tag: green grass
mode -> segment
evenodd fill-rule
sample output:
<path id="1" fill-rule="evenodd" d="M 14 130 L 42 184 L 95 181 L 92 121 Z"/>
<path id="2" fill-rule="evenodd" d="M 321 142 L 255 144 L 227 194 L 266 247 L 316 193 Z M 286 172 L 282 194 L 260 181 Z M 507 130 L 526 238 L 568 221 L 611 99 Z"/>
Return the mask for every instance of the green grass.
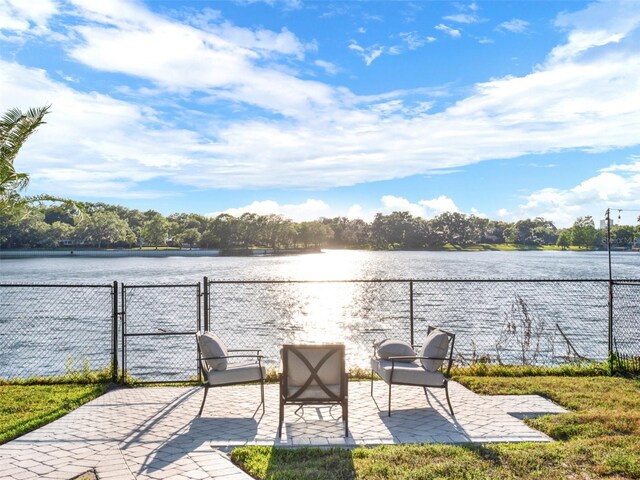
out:
<path id="1" fill-rule="evenodd" d="M 640 479 L 640 380 L 601 376 L 584 376 L 589 371 L 597 371 L 600 367 L 596 364 L 573 370 L 541 370 L 532 376 L 521 376 L 528 372 L 522 368 L 494 370 L 504 376 L 489 376 L 486 370 L 482 376 L 461 375 L 472 371 L 458 370 L 456 379 L 479 394 L 537 394 L 549 398 L 571 410 L 568 414 L 546 416 L 525 421 L 530 425 L 559 441 L 548 444 L 524 443 L 518 444 L 456 445 L 410 445 L 367 448 L 321 450 L 308 448 L 291 450 L 267 447 L 242 447 L 232 451 L 232 460 L 256 478 L 273 480 L 320 479 L 405 479 L 418 480 L 454 478 L 459 479 Z"/>
<path id="2" fill-rule="evenodd" d="M 107 385 L 103 383 L 93 384 L 38 384 L 26 385 L 13 383 L 0 385 L 0 444 L 4 443 L 57 419 L 85 403 L 104 393 L 107 389 Z"/>
<path id="3" fill-rule="evenodd" d="M 559 251 L 564 250 L 569 251 L 585 251 L 592 250 L 574 246 L 571 246 L 564 249 L 555 245 L 545 245 L 541 246 L 517 244 L 496 244 L 482 243 L 473 245 L 465 246 L 446 244 L 442 247 L 442 250 L 451 251 L 541 251 L 546 250 Z"/>

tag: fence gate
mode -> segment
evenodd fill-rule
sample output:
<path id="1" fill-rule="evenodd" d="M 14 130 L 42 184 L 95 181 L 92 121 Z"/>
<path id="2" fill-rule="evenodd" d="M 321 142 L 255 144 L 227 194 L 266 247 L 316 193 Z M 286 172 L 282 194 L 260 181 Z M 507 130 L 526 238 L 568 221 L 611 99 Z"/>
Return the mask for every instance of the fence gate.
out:
<path id="1" fill-rule="evenodd" d="M 196 380 L 199 373 L 195 335 L 196 331 L 201 329 L 201 283 L 185 285 L 122 285 L 122 302 L 121 317 L 122 331 L 121 342 L 123 383 L 178 382 Z"/>

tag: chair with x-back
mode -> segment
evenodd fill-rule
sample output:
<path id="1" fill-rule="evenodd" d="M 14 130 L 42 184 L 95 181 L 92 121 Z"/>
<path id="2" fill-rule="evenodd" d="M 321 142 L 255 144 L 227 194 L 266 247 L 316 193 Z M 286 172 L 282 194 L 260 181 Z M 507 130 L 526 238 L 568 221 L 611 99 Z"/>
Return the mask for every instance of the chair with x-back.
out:
<path id="1" fill-rule="evenodd" d="M 282 358 L 280 378 L 280 409 L 278 433 L 278 437 L 281 437 L 285 405 L 289 404 L 301 406 L 308 405 L 340 405 L 342 409 L 342 420 L 344 424 L 345 437 L 348 437 L 348 381 L 345 369 L 345 348 L 343 344 L 312 344 L 310 345 L 284 345 L 281 352 Z"/>

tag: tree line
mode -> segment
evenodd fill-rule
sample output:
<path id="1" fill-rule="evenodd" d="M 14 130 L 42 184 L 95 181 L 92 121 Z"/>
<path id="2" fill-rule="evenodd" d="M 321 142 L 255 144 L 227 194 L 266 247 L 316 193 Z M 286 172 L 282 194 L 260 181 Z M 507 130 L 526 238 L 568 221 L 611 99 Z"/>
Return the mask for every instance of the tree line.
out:
<path id="1" fill-rule="evenodd" d="M 167 216 L 153 210 L 144 211 L 103 203 L 77 202 L 70 204 L 26 204 L 0 213 L 0 248 L 53 248 L 61 246 L 104 248 L 132 248 L 144 246 L 161 247 L 167 246 L 233 249 L 267 248 L 282 249 L 297 247 L 369 248 L 389 250 L 436 249 L 449 245 L 465 248 L 480 244 L 514 244 L 532 246 L 556 245 L 560 247 L 596 248 L 605 244 L 607 233 L 597 227 L 592 217 L 578 217 L 571 228 L 559 229 L 549 220 L 538 218 L 507 222 L 454 212 L 445 212 L 431 219 L 416 217 L 407 212 L 378 213 L 372 222 L 344 217 L 323 218 L 313 221 L 295 222 L 280 215 L 247 213 L 237 216 L 221 214 L 213 218 L 191 213 L 178 213 Z M 640 234 L 640 226 L 613 225 L 612 230 L 612 245 L 628 248 Z"/>

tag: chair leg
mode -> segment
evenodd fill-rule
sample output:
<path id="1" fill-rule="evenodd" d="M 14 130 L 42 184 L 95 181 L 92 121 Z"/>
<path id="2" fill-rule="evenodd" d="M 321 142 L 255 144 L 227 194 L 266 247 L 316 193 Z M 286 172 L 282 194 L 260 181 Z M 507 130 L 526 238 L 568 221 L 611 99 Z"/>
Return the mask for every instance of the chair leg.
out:
<path id="1" fill-rule="evenodd" d="M 346 439 L 347 436 L 348 438 L 348 405 L 347 401 L 345 401 L 342 406 L 342 413 L 345 431 L 344 435 Z"/>
<path id="2" fill-rule="evenodd" d="M 452 416 L 454 416 L 453 408 L 452 407 L 449 396 L 448 387 L 448 381 L 445 381 L 445 389 L 446 397 L 450 411 Z"/>
<path id="3" fill-rule="evenodd" d="M 284 417 L 284 405 L 282 401 L 282 399 L 280 399 L 279 419 L 278 434 L 278 438 L 280 439 L 281 438 L 282 428 Z"/>
<path id="4" fill-rule="evenodd" d="M 391 414 L 391 383 L 389 383 L 388 401 L 388 415 L 390 418 Z"/>
<path id="5" fill-rule="evenodd" d="M 261 400 L 263 415 L 265 412 L 265 408 L 264 389 L 264 379 L 261 379 Z"/>
<path id="6" fill-rule="evenodd" d="M 372 368 L 371 373 L 370 391 L 371 398 L 372 396 L 373 398 L 373 387 L 374 375 L 374 371 Z"/>
<path id="7" fill-rule="evenodd" d="M 200 417 L 202 413 L 204 405 L 206 400 L 209 387 L 210 386 L 206 385 L 204 387 L 204 393 L 202 402 L 199 413 L 198 412 L 198 417 Z"/>

